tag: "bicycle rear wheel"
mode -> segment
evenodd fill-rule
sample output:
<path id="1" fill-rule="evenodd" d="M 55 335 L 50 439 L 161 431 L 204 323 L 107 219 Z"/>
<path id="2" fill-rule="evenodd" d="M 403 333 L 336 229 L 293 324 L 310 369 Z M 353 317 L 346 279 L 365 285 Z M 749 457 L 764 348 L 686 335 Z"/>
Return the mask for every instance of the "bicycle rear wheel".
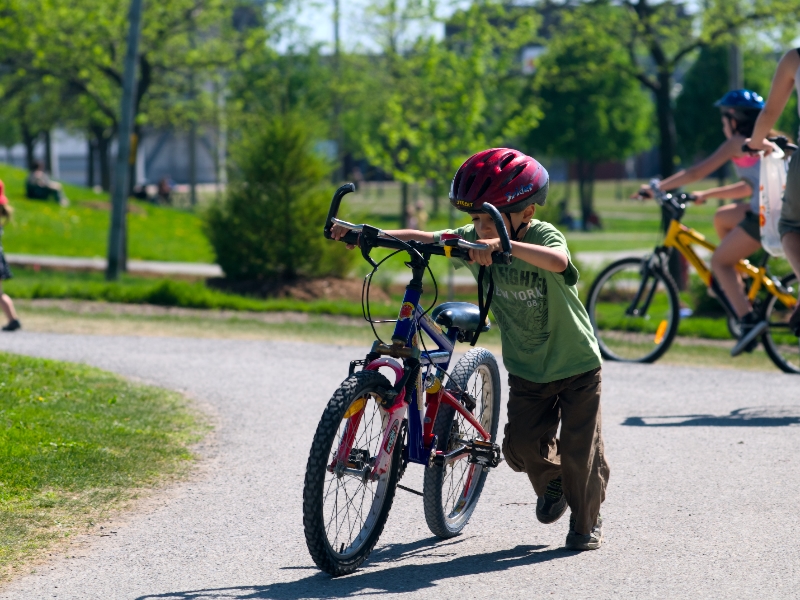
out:
<path id="1" fill-rule="evenodd" d="M 646 259 L 631 257 L 614 262 L 603 270 L 593 282 L 588 295 L 587 310 L 603 357 L 609 360 L 646 363 L 654 362 L 667 351 L 677 333 L 680 319 L 679 297 L 677 287 L 669 275 L 662 270 L 648 268 Z"/>
<path id="2" fill-rule="evenodd" d="M 800 374 L 800 339 L 789 330 L 787 324 L 794 307 L 788 308 L 774 296 L 770 296 L 765 313 L 769 326 L 762 338 L 762 343 L 768 355 L 778 368 L 787 373 Z M 793 297 L 798 298 L 798 279 L 793 273 L 782 279 L 781 283 L 787 289 L 791 289 Z"/>
<path id="3" fill-rule="evenodd" d="M 389 468 L 378 480 L 370 480 L 369 473 L 380 450 L 388 414 L 377 404 L 381 393 L 392 386 L 379 372 L 361 371 L 347 378 L 329 401 L 316 431 L 307 465 L 303 494 L 303 518 L 306 541 L 311 556 L 320 569 L 336 577 L 353 572 L 364 562 L 374 547 L 382 531 L 391 508 L 397 484 L 402 440 L 398 431 Z M 339 457 L 342 446 L 351 448 L 346 458 Z"/>
<path id="4" fill-rule="evenodd" d="M 425 518 L 431 532 L 442 538 L 449 538 L 459 534 L 466 525 L 477 504 L 488 473 L 487 469 L 479 465 L 470 463 L 465 457 L 440 465 L 432 465 L 425 469 L 423 492 Z M 500 378 L 498 365 L 493 355 L 483 348 L 473 348 L 458 361 L 452 371 L 446 390 L 465 390 L 477 404 L 472 412 L 491 437 L 490 441 L 496 442 L 500 408 Z M 437 449 L 445 452 L 452 451 L 480 435 L 452 406 L 442 404 L 439 409 L 433 430 L 438 439 Z"/>

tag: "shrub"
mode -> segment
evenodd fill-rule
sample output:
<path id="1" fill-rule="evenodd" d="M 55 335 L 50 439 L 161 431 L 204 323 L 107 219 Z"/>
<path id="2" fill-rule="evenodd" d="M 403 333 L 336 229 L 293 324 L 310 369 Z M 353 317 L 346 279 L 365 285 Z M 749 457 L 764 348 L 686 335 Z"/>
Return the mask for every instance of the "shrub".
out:
<path id="1" fill-rule="evenodd" d="M 352 263 L 352 253 L 348 254 L 341 244 L 326 243 L 322 231 L 332 191 L 327 184 L 330 169 L 325 160 L 314 151 L 314 125 L 297 114 L 284 114 L 272 118 L 247 132 L 232 153 L 234 167 L 228 193 L 223 201 L 211 206 L 206 215 L 206 230 L 220 265 L 228 278 L 238 280 L 282 278 L 291 280 L 299 276 L 346 275 Z"/>

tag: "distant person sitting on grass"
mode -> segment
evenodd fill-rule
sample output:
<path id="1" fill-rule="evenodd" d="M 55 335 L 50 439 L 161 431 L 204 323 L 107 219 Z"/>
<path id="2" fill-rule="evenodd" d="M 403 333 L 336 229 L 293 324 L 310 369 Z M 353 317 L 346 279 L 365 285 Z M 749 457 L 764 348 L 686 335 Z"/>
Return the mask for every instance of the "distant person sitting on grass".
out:
<path id="1" fill-rule="evenodd" d="M 68 205 L 68 200 L 63 191 L 61 184 L 50 180 L 44 169 L 44 164 L 37 160 L 31 164 L 30 172 L 26 182 L 26 194 L 27 198 L 37 200 L 48 200 L 52 199 L 64 206 Z"/>
<path id="2" fill-rule="evenodd" d="M 8 323 L 2 328 L 2 331 L 14 331 L 21 328 L 21 324 L 16 313 L 12 300 L 8 295 L 2 292 L 2 280 L 6 280 L 12 278 L 13 276 L 7 263 L 1 245 L 0 246 L 0 306 L 8 319 Z M 2 238 L 3 226 L 11 217 L 13 211 L 9 204 L 4 192 L 4 183 L 0 179 L 0 243 Z"/>
<path id="3" fill-rule="evenodd" d="M 159 204 L 164 204 L 168 205 L 171 204 L 171 194 L 173 187 L 172 181 L 169 176 L 165 176 L 167 177 L 162 177 L 158 184 L 157 189 L 157 196 Z"/>

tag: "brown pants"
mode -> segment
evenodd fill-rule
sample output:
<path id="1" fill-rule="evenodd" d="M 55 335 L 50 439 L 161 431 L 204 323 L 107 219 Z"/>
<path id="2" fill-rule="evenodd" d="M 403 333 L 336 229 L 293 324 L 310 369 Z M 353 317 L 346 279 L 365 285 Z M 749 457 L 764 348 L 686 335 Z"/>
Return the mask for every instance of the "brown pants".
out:
<path id="1" fill-rule="evenodd" d="M 513 470 L 527 474 L 537 495 L 542 497 L 550 480 L 561 476 L 564 493 L 569 506 L 576 518 L 575 530 L 579 533 L 588 534 L 596 521 L 605 492 L 610 470 L 605 458 L 601 429 L 600 397 L 601 393 L 601 368 L 572 377 L 544 384 L 535 383 L 513 375 L 509 375 L 508 423 L 505 427 L 503 453 L 509 465 Z M 555 438 L 560 420 L 562 425 L 560 440 Z"/>

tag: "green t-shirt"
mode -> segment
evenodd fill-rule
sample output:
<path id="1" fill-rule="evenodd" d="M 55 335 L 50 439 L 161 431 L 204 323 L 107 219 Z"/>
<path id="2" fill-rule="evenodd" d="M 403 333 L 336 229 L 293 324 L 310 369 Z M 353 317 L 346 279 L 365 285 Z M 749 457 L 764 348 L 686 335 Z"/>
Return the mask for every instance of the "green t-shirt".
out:
<path id="1" fill-rule="evenodd" d="M 579 299 L 576 285 L 580 275 L 571 261 L 564 273 L 557 273 L 536 267 L 518 258 L 513 258 L 510 265 L 494 265 L 487 270 L 484 280 L 484 293 L 488 293 L 489 271 L 493 277 L 495 288 L 491 309 L 500 327 L 503 359 L 504 364 L 509 373 L 536 383 L 547 383 L 587 372 L 601 365 L 599 349 L 587 312 Z M 534 220 L 521 242 L 556 248 L 570 256 L 566 241 L 562 233 L 548 223 Z M 472 224 L 447 232 L 456 234 L 469 241 L 478 240 Z M 467 266 L 477 280 L 480 267 L 477 263 L 470 264 L 455 258 L 456 268 Z M 436 242 L 444 231 L 434 233 Z"/>

